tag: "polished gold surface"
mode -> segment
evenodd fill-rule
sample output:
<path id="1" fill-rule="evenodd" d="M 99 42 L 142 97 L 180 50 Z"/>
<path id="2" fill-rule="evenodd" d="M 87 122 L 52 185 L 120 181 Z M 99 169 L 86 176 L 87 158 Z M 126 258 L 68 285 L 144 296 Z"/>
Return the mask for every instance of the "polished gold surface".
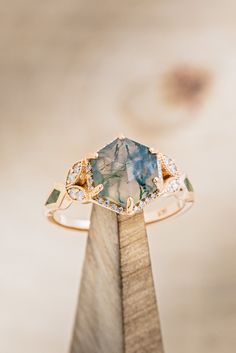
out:
<path id="1" fill-rule="evenodd" d="M 0 110 L 1 213 L 0 261 L 0 353 L 64 353 L 68 350 L 74 316 L 79 281 L 85 250 L 86 236 L 52 226 L 46 222 L 42 209 L 42 205 L 56 176 L 65 175 L 68 166 L 121 132 L 139 141 L 143 140 L 173 156 L 190 175 L 198 197 L 194 208 L 184 216 L 154 225 L 149 230 L 149 240 L 166 352 L 183 353 L 234 353 L 236 344 L 236 320 L 235 193 L 236 187 L 234 162 L 236 119 L 235 87 L 236 83 L 235 59 L 236 6 L 234 1 L 217 2 L 209 1 L 154 1 L 136 2 L 130 1 L 108 2 L 57 1 L 37 2 L 11 0 L 1 3 Z M 176 100 L 172 99 L 176 84 L 176 75 L 170 80 L 170 75 L 184 65 L 208 73 L 207 89 L 201 90 L 201 100 L 191 98 L 190 105 L 186 85 L 194 95 L 196 85 L 186 83 L 186 73 L 179 82 L 181 95 Z M 83 218 L 89 215 L 84 204 L 78 212 Z"/>

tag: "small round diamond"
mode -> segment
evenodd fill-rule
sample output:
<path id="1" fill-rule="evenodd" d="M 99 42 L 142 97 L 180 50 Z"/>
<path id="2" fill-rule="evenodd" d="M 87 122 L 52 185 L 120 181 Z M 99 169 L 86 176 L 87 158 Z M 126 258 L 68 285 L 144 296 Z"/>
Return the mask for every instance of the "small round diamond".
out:
<path id="1" fill-rule="evenodd" d="M 70 197 L 74 200 L 82 201 L 84 199 L 85 195 L 84 191 L 83 190 L 79 190 L 76 188 L 71 188 L 69 191 L 69 193 Z"/>
<path id="2" fill-rule="evenodd" d="M 98 201 L 98 203 L 102 205 L 104 201 L 102 198 L 99 198 Z"/>
<path id="3" fill-rule="evenodd" d="M 105 201 L 105 206 L 108 207 L 110 206 L 110 201 L 108 200 Z"/>
<path id="4" fill-rule="evenodd" d="M 67 181 L 71 183 L 75 181 L 77 176 L 77 174 L 75 173 L 70 173 L 68 176 L 68 177 Z"/>
<path id="5" fill-rule="evenodd" d="M 81 165 L 79 164 L 74 167 L 74 172 L 78 174 L 81 172 Z"/>
<path id="6" fill-rule="evenodd" d="M 177 167 L 173 162 L 170 166 L 170 170 L 171 170 L 173 174 L 177 173 Z"/>
<path id="7" fill-rule="evenodd" d="M 176 192 L 179 188 L 180 184 L 179 180 L 175 179 L 171 181 L 170 182 L 167 187 L 167 192 Z"/>
<path id="8" fill-rule="evenodd" d="M 88 184 L 92 184 L 93 182 L 93 178 L 91 177 L 90 176 L 87 180 Z"/>
<path id="9" fill-rule="evenodd" d="M 77 189 L 73 188 L 69 190 L 69 194 L 71 198 L 75 200 L 76 199 L 77 199 L 76 195 L 78 191 Z"/>
<path id="10" fill-rule="evenodd" d="M 86 171 L 88 172 L 92 171 L 90 170 L 92 169 L 90 164 L 89 163 L 86 167 Z"/>
<path id="11" fill-rule="evenodd" d="M 139 204 L 139 208 L 142 209 L 144 208 L 145 204 L 145 202 L 144 201 L 140 201 Z"/>
<path id="12" fill-rule="evenodd" d="M 118 208 L 116 204 L 112 204 L 111 208 L 112 208 L 113 211 L 118 211 Z"/>
<path id="13" fill-rule="evenodd" d="M 83 191 L 84 190 L 79 190 L 77 194 L 77 199 L 78 201 L 82 201 L 84 199 L 85 195 Z"/>
<path id="14" fill-rule="evenodd" d="M 178 173 L 178 169 L 174 161 L 170 158 L 166 156 L 163 157 L 165 167 L 167 171 L 173 175 L 176 175 Z"/>

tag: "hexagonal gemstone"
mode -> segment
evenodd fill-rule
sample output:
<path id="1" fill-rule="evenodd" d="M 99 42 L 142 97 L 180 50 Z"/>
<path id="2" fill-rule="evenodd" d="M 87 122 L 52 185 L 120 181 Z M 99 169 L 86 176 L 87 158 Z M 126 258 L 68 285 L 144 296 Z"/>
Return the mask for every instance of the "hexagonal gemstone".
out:
<path id="1" fill-rule="evenodd" d="M 96 186 L 103 183 L 104 189 L 100 192 L 99 196 L 115 203 L 120 206 L 126 206 L 127 198 L 131 196 L 136 204 L 157 189 L 152 178 L 161 176 L 158 167 L 157 156 L 149 151 L 148 147 L 131 140 L 127 138 L 121 139 L 118 138 L 98 152 L 98 159 L 91 160 L 94 182 L 95 187 Z"/>

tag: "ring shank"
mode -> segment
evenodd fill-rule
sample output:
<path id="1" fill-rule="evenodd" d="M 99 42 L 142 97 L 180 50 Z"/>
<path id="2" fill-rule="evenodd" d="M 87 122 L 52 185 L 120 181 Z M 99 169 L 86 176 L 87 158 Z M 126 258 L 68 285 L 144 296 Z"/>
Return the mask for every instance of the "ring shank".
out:
<path id="1" fill-rule="evenodd" d="M 165 207 L 160 208 L 156 211 L 144 212 L 145 220 L 146 225 L 156 223 L 183 212 L 187 211 L 191 206 L 193 202 L 193 192 L 187 192 L 184 198 L 179 196 L 178 193 L 172 196 L 173 201 L 171 202 Z M 90 226 L 90 221 L 88 220 L 72 219 L 67 217 L 61 209 L 52 210 L 48 211 L 47 216 L 49 220 L 53 223 L 61 226 L 65 228 L 80 231 L 88 231 Z"/>

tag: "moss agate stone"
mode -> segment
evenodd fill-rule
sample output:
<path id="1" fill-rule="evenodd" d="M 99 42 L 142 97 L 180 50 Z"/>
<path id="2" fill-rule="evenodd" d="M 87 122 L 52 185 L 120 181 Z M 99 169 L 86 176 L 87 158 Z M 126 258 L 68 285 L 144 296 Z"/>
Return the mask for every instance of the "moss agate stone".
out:
<path id="1" fill-rule="evenodd" d="M 157 158 L 155 154 L 152 154 L 147 146 L 138 143 L 127 138 L 121 139 L 118 138 L 98 152 L 98 158 L 91 161 L 94 182 L 95 186 L 102 184 L 104 188 L 98 196 L 115 203 L 120 206 L 124 207 L 126 206 L 127 198 L 131 196 L 136 204 L 150 194 L 157 190 L 152 178 L 159 176 Z"/>

